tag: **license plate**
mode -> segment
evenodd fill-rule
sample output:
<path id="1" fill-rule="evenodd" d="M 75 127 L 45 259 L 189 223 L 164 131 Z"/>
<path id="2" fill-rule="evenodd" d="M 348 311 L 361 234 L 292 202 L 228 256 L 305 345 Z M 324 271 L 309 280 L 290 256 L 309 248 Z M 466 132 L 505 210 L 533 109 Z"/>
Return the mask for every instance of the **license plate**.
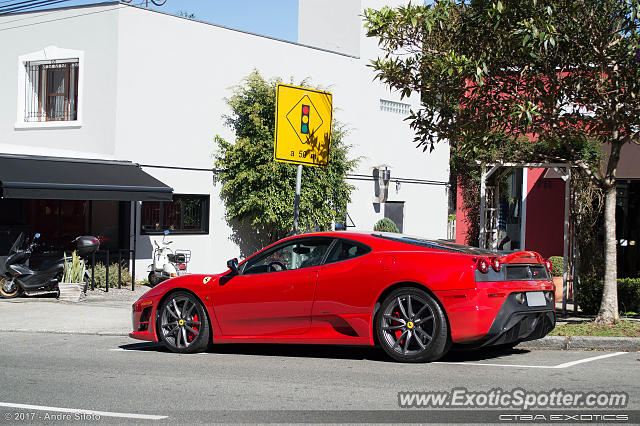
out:
<path id="1" fill-rule="evenodd" d="M 542 291 L 538 292 L 527 292 L 526 294 L 527 302 L 528 306 L 532 307 L 537 306 L 546 306 L 546 300 L 544 295 Z"/>

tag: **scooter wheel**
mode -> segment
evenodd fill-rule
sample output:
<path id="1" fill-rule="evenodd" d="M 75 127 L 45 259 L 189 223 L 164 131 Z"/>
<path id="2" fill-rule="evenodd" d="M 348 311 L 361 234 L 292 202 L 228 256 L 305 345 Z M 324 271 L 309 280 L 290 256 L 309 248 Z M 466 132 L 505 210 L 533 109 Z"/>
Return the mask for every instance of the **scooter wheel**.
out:
<path id="1" fill-rule="evenodd" d="M 160 283 L 160 281 L 156 275 L 152 272 L 150 272 L 148 276 L 149 285 L 152 287 L 154 287 Z"/>
<path id="2" fill-rule="evenodd" d="M 18 297 L 22 294 L 21 288 L 15 283 L 14 279 L 7 280 L 7 277 L 2 277 L 0 280 L 0 298 L 6 299 L 10 299 Z"/>

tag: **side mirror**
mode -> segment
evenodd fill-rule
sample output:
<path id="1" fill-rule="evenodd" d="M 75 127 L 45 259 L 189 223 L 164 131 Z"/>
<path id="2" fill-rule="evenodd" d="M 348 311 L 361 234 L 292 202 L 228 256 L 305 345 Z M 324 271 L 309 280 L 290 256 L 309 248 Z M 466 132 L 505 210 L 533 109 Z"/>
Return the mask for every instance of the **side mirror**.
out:
<path id="1" fill-rule="evenodd" d="M 234 275 L 238 275 L 239 274 L 238 267 L 238 260 L 237 258 L 233 258 L 233 259 L 228 260 L 226 264 L 229 269 L 231 270 Z"/>
<path id="2" fill-rule="evenodd" d="M 41 234 L 40 233 L 36 233 L 34 237 L 34 239 L 36 239 L 40 238 Z"/>

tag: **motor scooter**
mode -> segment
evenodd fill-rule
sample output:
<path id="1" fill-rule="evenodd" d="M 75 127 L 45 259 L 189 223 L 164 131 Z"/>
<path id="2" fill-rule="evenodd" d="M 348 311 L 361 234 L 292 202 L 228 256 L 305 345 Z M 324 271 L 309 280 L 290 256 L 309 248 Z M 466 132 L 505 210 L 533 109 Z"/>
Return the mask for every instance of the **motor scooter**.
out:
<path id="1" fill-rule="evenodd" d="M 187 266 L 191 257 L 191 250 L 174 250 L 169 247 L 174 241 L 167 241 L 166 238 L 169 234 L 169 230 L 165 230 L 162 240 L 160 244 L 154 240 L 155 249 L 153 255 L 153 263 L 149 265 L 150 271 L 148 277 L 149 284 L 153 287 L 168 279 L 187 274 Z"/>
<path id="2" fill-rule="evenodd" d="M 58 284 L 62 278 L 66 258 L 57 258 L 46 262 L 37 269 L 31 269 L 27 263 L 37 245 L 36 240 L 41 236 L 37 232 L 31 242 L 24 248 L 27 241 L 22 232 L 15 241 L 5 262 L 5 273 L 0 278 L 0 297 L 7 299 L 14 298 L 24 294 L 30 296 L 49 293 L 59 293 Z M 79 256 L 86 256 L 98 250 L 99 246 L 98 238 L 91 236 L 82 236 L 74 240 L 77 244 L 77 252 Z M 89 278 L 87 273 L 85 280 Z"/>

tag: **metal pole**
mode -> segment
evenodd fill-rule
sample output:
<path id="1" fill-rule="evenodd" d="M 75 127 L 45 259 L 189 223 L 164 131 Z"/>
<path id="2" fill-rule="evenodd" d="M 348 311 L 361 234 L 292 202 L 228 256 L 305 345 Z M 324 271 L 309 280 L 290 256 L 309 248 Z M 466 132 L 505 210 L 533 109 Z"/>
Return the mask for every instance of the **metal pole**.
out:
<path id="1" fill-rule="evenodd" d="M 109 261 L 110 263 L 109 256 L 109 251 L 107 248 L 106 253 L 105 273 L 106 275 L 105 279 L 106 281 L 105 288 L 105 292 L 108 292 L 109 290 Z"/>
<path id="2" fill-rule="evenodd" d="M 294 224 L 293 222 L 294 233 L 297 234 L 299 233 L 298 223 L 299 219 L 299 212 L 301 185 L 302 165 L 297 165 L 296 186 L 295 192 L 294 211 Z"/>
<path id="3" fill-rule="evenodd" d="M 95 253 L 96 252 L 92 253 L 91 268 L 91 291 L 94 291 L 95 281 Z"/>
<path id="4" fill-rule="evenodd" d="M 132 284 L 132 291 L 136 290 L 135 289 L 135 274 L 136 254 L 137 232 L 137 201 L 133 201 L 133 213 L 134 217 L 133 234 L 133 240 L 132 263 L 131 273 Z"/>
<path id="5" fill-rule="evenodd" d="M 118 254 L 118 284 L 117 288 L 120 289 L 121 287 L 121 276 L 122 258 L 122 251 L 123 250 L 119 249 Z"/>
<path id="6" fill-rule="evenodd" d="M 571 172 L 569 167 L 565 167 L 565 176 L 562 177 L 565 181 L 564 226 L 564 237 L 563 256 L 564 260 L 563 277 L 563 289 L 562 310 L 562 314 L 566 316 L 567 295 L 568 265 L 569 251 L 569 221 L 570 199 L 570 176 Z"/>
<path id="7" fill-rule="evenodd" d="M 481 170 L 481 176 L 480 199 L 480 203 L 479 210 L 480 214 L 479 223 L 479 248 L 486 248 L 486 222 L 485 218 L 486 198 L 486 180 L 487 178 L 486 165 L 482 163 Z"/>

